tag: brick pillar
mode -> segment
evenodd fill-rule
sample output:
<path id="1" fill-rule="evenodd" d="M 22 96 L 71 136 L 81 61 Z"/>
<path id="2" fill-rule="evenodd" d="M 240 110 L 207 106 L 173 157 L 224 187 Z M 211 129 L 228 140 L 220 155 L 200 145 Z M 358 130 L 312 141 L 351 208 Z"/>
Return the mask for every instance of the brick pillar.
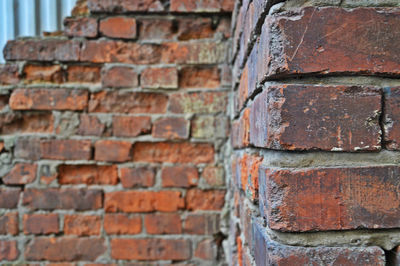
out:
<path id="1" fill-rule="evenodd" d="M 231 193 L 231 224 L 227 248 L 231 265 L 384 265 L 395 264 L 400 237 L 399 180 L 398 154 L 400 131 L 397 122 L 400 118 L 398 102 L 400 65 L 399 49 L 400 13 L 397 2 L 385 1 L 378 4 L 374 1 L 286 1 L 237 1 L 234 15 L 233 50 L 233 71 L 234 109 L 231 136 L 233 149 Z"/>

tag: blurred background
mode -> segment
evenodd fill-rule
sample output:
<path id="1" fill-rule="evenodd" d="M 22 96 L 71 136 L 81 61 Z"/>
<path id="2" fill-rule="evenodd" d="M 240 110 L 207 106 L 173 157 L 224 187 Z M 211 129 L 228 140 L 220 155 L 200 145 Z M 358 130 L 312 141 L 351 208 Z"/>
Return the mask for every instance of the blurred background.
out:
<path id="1" fill-rule="evenodd" d="M 54 32 L 62 29 L 63 22 L 63 18 L 69 16 L 77 0 L 0 0 L 0 46 L 2 50 L 8 40 L 18 37 L 37 36 L 41 35 L 45 32 Z M 1 51 L 0 56 L 0 63 L 4 63 L 3 53 Z"/>

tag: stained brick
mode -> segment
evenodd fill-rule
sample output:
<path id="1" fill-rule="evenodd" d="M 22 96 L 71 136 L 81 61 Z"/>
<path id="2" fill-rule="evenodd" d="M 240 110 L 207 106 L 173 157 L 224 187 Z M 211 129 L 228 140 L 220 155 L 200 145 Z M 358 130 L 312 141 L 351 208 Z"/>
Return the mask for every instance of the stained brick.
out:
<path id="1" fill-rule="evenodd" d="M 0 208 L 11 209 L 16 208 L 18 203 L 21 190 L 18 188 L 0 188 Z"/>
<path id="2" fill-rule="evenodd" d="M 24 233 L 27 234 L 46 235 L 51 234 L 55 234 L 59 233 L 59 219 L 58 214 L 25 214 L 23 218 Z"/>
<path id="3" fill-rule="evenodd" d="M 149 234 L 181 234 L 182 232 L 181 221 L 179 214 L 171 213 L 158 213 L 154 214 L 147 214 L 144 219 L 144 223 L 146 228 L 146 232 Z"/>
<path id="4" fill-rule="evenodd" d="M 9 85 L 17 84 L 19 81 L 19 72 L 18 65 L 14 64 L 6 64 L 0 66 L 0 84 Z"/>
<path id="5" fill-rule="evenodd" d="M 163 187 L 182 187 L 186 188 L 194 186 L 196 186 L 198 182 L 198 171 L 196 167 L 188 166 L 171 166 L 169 167 L 164 167 L 161 172 L 162 184 Z"/>
<path id="6" fill-rule="evenodd" d="M 40 157 L 45 159 L 62 160 L 87 160 L 91 159 L 91 140 L 70 140 L 52 139 L 50 140 L 42 140 L 40 143 Z"/>
<path id="7" fill-rule="evenodd" d="M 138 234 L 141 232 L 142 228 L 142 221 L 140 217 L 141 216 L 130 216 L 123 214 L 106 214 L 104 218 L 104 230 L 105 230 L 107 234 L 114 235 L 112 234 L 121 235 L 131 235 Z"/>
<path id="8" fill-rule="evenodd" d="M 93 235 L 99 235 L 101 230 L 101 218 L 100 216 L 90 215 L 65 215 L 64 218 L 64 234 L 67 235 L 90 236 Z"/>
<path id="9" fill-rule="evenodd" d="M 96 18 L 84 17 L 71 17 L 64 19 L 64 31 L 65 35 L 72 37 L 85 37 L 92 38 L 97 37 L 98 31 L 98 22 Z"/>
<path id="10" fill-rule="evenodd" d="M 111 239 L 111 255 L 113 259 L 135 260 L 185 260 L 190 258 L 191 252 L 191 244 L 189 240 L 167 239 Z"/>
<path id="11" fill-rule="evenodd" d="M 120 179 L 123 186 L 123 187 L 127 188 L 142 187 L 150 187 L 154 185 L 155 183 L 155 170 L 151 168 L 145 167 L 135 167 L 131 168 L 121 168 L 120 171 Z"/>
<path id="12" fill-rule="evenodd" d="M 171 95 L 170 104 L 169 110 L 173 113 L 189 113 L 206 114 L 210 114 L 222 112 L 225 112 L 227 107 L 227 96 L 225 92 L 194 92 L 190 93 L 177 93 Z"/>
<path id="13" fill-rule="evenodd" d="M 25 82 L 30 83 L 38 83 L 42 82 L 57 83 L 61 83 L 65 81 L 65 76 L 61 66 L 57 65 L 46 66 L 36 65 L 29 64 L 24 67 L 24 78 Z"/>
<path id="14" fill-rule="evenodd" d="M 214 161 L 214 149 L 212 145 L 203 143 L 188 143 L 184 142 L 180 143 L 165 142 L 138 142 L 134 144 L 133 149 L 134 153 L 133 157 L 134 161 L 143 162 L 160 162 L 183 163 L 210 163 Z"/>
<path id="15" fill-rule="evenodd" d="M 172 67 L 167 67 L 169 68 L 163 67 L 165 68 L 148 68 L 144 70 L 141 74 L 141 87 L 145 88 L 154 89 L 178 89 L 178 73 L 176 68 Z"/>
<path id="16" fill-rule="evenodd" d="M 205 239 L 198 243 L 197 247 L 196 248 L 194 256 L 201 259 L 208 260 L 214 260 L 216 259 L 217 247 L 215 242 L 211 239 Z"/>
<path id="17" fill-rule="evenodd" d="M 19 231 L 19 228 L 18 213 L 14 212 L 9 212 L 11 213 L 6 213 L 1 215 L 0 218 L 0 234 L 2 235 L 6 235 L 8 234 L 13 235 L 17 235 Z"/>
<path id="18" fill-rule="evenodd" d="M 221 63 L 225 62 L 227 47 L 227 42 L 212 42 L 210 41 L 206 42 L 170 42 L 162 44 L 161 49 L 161 62 L 164 63 L 189 64 L 212 64 Z"/>
<path id="19" fill-rule="evenodd" d="M 58 168 L 58 180 L 59 184 L 83 184 L 92 185 L 94 184 L 113 185 L 117 184 L 118 180 L 117 166 L 88 165 L 60 165 Z"/>
<path id="20" fill-rule="evenodd" d="M 229 124 L 227 116 L 205 115 L 196 116 L 192 119 L 191 132 L 192 137 L 200 139 L 204 139 L 209 140 L 213 138 L 225 138 L 228 136 L 229 128 Z"/>
<path id="21" fill-rule="evenodd" d="M 73 66 L 69 66 L 67 70 L 67 74 L 68 76 L 67 78 L 68 82 L 79 83 L 99 83 L 100 81 L 100 67 L 92 66 L 85 66 L 75 65 Z"/>
<path id="22" fill-rule="evenodd" d="M 20 133 L 24 134 L 29 133 L 53 133 L 54 116 L 50 113 L 28 113 L 14 112 L 12 113 L 6 113 L 0 114 L 0 133 L 5 134 L 15 134 Z"/>
<path id="23" fill-rule="evenodd" d="M 19 254 L 19 250 L 17 246 L 17 241 L 13 240 L 0 240 L 0 251 L 1 249 L 0 256 L 0 260 L 5 261 L 13 261 L 17 259 Z"/>
<path id="24" fill-rule="evenodd" d="M 102 75 L 102 86 L 104 87 L 119 88 L 133 88 L 138 87 L 139 83 L 138 79 L 138 75 L 134 69 L 130 67 L 116 66 L 103 70 Z"/>
<path id="25" fill-rule="evenodd" d="M 105 210 L 108 212 L 151 212 L 156 211 L 169 212 L 173 212 L 184 208 L 185 204 L 180 191 L 160 191 L 156 192 L 152 191 L 122 191 L 120 192 L 111 192 L 105 194 Z"/>
<path id="26" fill-rule="evenodd" d="M 82 110 L 86 108 L 88 100 L 88 95 L 87 91 L 83 90 L 57 89 L 39 89 L 34 88 L 30 89 L 17 89 L 12 92 L 10 99 L 10 107 L 15 110 Z"/>
<path id="27" fill-rule="evenodd" d="M 2 178 L 3 183 L 10 185 L 20 185 L 32 183 L 35 180 L 36 176 L 37 169 L 37 165 L 33 164 L 23 163 L 17 163 L 12 169 L 9 173 Z"/>
<path id="28" fill-rule="evenodd" d="M 137 116 L 133 117 L 125 116 L 113 116 L 113 122 L 112 127 L 113 131 L 113 135 L 119 137 L 135 137 L 143 134 L 150 133 L 151 129 L 151 118 L 148 116 Z"/>
<path id="29" fill-rule="evenodd" d="M 217 214 L 189 214 L 186 219 L 184 225 L 184 231 L 186 234 L 205 235 L 213 235 L 219 232 L 220 225 L 219 224 L 219 215 Z"/>
<path id="30" fill-rule="evenodd" d="M 189 135 L 189 128 L 190 124 L 189 121 L 183 118 L 173 117 L 169 117 L 165 118 L 161 118 L 155 121 L 153 126 L 152 135 L 154 138 L 177 139 L 187 139 Z"/>
<path id="31" fill-rule="evenodd" d="M 103 135 L 104 131 L 105 131 L 106 125 L 100 121 L 100 119 L 96 116 L 95 115 L 81 114 L 80 117 L 80 122 L 77 134 L 79 135 L 90 136 L 99 136 Z"/>
<path id="32" fill-rule="evenodd" d="M 202 177 L 208 185 L 212 187 L 216 187 L 225 185 L 225 178 L 224 171 L 223 167 L 219 166 L 208 166 L 204 168 L 202 175 Z"/>
<path id="33" fill-rule="evenodd" d="M 164 6 L 160 0 L 128 0 L 120 1 L 96 0 L 88 0 L 88 7 L 91 12 L 114 12 L 118 13 L 131 12 L 147 11 L 151 12 L 155 12 L 164 11 Z"/>
<path id="34" fill-rule="evenodd" d="M 398 108 L 400 101 L 400 88 L 396 87 L 392 87 L 394 88 L 389 88 L 385 89 L 384 94 L 384 102 L 385 100 L 384 108 L 383 129 L 384 135 L 384 139 L 385 147 L 390 150 L 398 150 L 400 147 L 400 127 L 399 123 L 400 113 L 400 108 Z"/>

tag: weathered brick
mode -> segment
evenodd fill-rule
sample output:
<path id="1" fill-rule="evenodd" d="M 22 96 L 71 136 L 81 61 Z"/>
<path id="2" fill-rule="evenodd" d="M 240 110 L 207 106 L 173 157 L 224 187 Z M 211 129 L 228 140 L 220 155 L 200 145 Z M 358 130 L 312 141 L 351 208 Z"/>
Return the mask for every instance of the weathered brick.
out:
<path id="1" fill-rule="evenodd" d="M 400 147 L 400 127 L 399 123 L 400 113 L 400 108 L 398 107 L 400 102 L 400 88 L 396 87 L 384 89 L 384 109 L 383 113 L 384 113 L 383 123 L 384 129 L 383 127 L 384 139 L 385 147 L 390 150 L 398 150 Z"/>
<path id="2" fill-rule="evenodd" d="M 263 181 L 260 185 L 265 186 L 265 195 L 266 213 L 269 225 L 272 229 L 284 231 L 338 230 L 366 228 L 374 229 L 381 228 L 394 228 L 399 226 L 399 214 L 396 198 L 399 191 L 396 177 L 400 170 L 398 166 L 371 166 L 367 167 L 323 168 L 287 169 L 278 170 L 272 168 L 260 171 Z"/>
<path id="3" fill-rule="evenodd" d="M 67 209 L 71 209 L 79 211 L 90 210 L 98 209 L 102 207 L 102 191 L 93 189 L 74 189 L 70 188 L 60 189 L 53 188 L 41 189 L 27 188 L 29 189 L 25 189 L 23 197 L 23 205 L 24 205 L 33 210 L 44 210 Z"/>
<path id="4" fill-rule="evenodd" d="M 263 157 L 255 155 L 244 153 L 238 160 L 237 164 L 238 170 L 237 176 L 238 180 L 237 181 L 238 187 L 242 189 L 245 193 L 248 198 L 254 201 L 258 199 L 259 181 L 259 168 L 263 160 Z"/>
<path id="5" fill-rule="evenodd" d="M 0 84 L 6 85 L 10 85 L 17 84 L 19 81 L 19 72 L 18 65 L 12 64 L 6 64 L 0 66 Z"/>
<path id="6" fill-rule="evenodd" d="M 9 100 L 9 96 L 7 95 L 0 95 L 0 111 L 4 109 L 8 104 Z"/>
<path id="7" fill-rule="evenodd" d="M 219 220 L 219 214 L 189 214 L 186 219 L 184 225 L 184 231 L 186 234 L 205 235 L 213 235 L 219 232 L 220 225 Z"/>
<path id="8" fill-rule="evenodd" d="M 58 168 L 58 184 L 83 184 L 92 185 L 94 184 L 113 185 L 117 184 L 118 180 L 118 171 L 117 166 L 90 165 L 89 165 L 59 165 Z"/>
<path id="9" fill-rule="evenodd" d="M 20 194 L 21 190 L 18 188 L 7 188 L 4 187 L 0 188 L 0 208 L 11 209 L 16 208 L 18 204 Z"/>
<path id="10" fill-rule="evenodd" d="M 153 126 L 152 135 L 154 138 L 177 139 L 187 139 L 189 135 L 189 130 L 190 122 L 184 118 L 174 117 L 167 117 L 165 118 L 161 118 L 155 121 Z"/>
<path id="11" fill-rule="evenodd" d="M 134 260 L 186 260 L 190 258 L 191 252 L 191 244 L 189 240 L 173 239 L 159 239 L 154 238 L 150 239 L 111 239 L 111 257 L 115 259 Z"/>
<path id="12" fill-rule="evenodd" d="M 132 145 L 131 143 L 126 141 L 104 140 L 100 140 L 95 143 L 95 160 L 102 161 L 122 162 L 129 161 L 131 158 L 131 149 Z"/>
<path id="13" fill-rule="evenodd" d="M 73 37 L 84 37 L 93 38 L 97 37 L 98 33 L 98 22 L 96 18 L 86 17 L 69 17 L 63 20 L 64 27 L 64 32 L 66 36 Z"/>
<path id="14" fill-rule="evenodd" d="M 104 244 L 104 240 L 100 238 L 34 238 L 26 247 L 25 254 L 25 259 L 35 261 L 45 260 L 58 262 L 59 261 L 94 261 L 106 251 L 106 248 Z"/>
<path id="15" fill-rule="evenodd" d="M 211 239 L 205 239 L 198 243 L 194 254 L 195 257 L 206 260 L 215 260 L 217 255 L 217 247 L 215 241 Z"/>
<path id="16" fill-rule="evenodd" d="M 102 86 L 104 87 L 119 88 L 133 88 L 138 87 L 139 83 L 138 79 L 138 75 L 135 70 L 134 68 L 121 66 L 113 66 L 115 67 L 108 68 L 103 70 L 102 75 Z"/>
<path id="17" fill-rule="evenodd" d="M 67 78 L 68 82 L 79 83 L 99 83 L 100 81 L 100 67 L 94 66 L 90 66 L 72 65 L 74 66 L 69 66 L 67 70 Z"/>
<path id="18" fill-rule="evenodd" d="M 250 116 L 251 112 L 250 108 L 246 108 L 242 113 L 239 119 L 233 122 L 232 125 L 231 136 L 232 146 L 235 148 L 241 148 L 248 147 L 250 144 Z M 255 116 L 257 116 L 258 109 L 257 111 L 256 107 L 259 106 L 255 104 L 254 109 Z M 259 116 L 264 116 L 264 114 L 260 114 Z M 257 126 L 265 126 L 263 125 L 258 125 L 257 123 Z M 263 111 L 265 109 L 263 109 L 259 111 Z M 256 121 L 253 123 L 256 124 Z"/>
<path id="19" fill-rule="evenodd" d="M 0 114 L 0 133 L 5 135 L 9 134 L 26 133 L 53 133 L 54 116 L 50 113 L 28 113 L 14 112 L 12 113 L 6 113 Z"/>
<path id="20" fill-rule="evenodd" d="M 351 10 L 336 7 L 326 8 L 309 7 L 294 13 L 278 14 L 270 17 L 263 26 L 262 41 L 266 46 L 261 49 L 262 54 L 258 55 L 264 59 L 263 66 L 259 71 L 268 76 L 275 76 L 293 74 L 318 73 L 322 74 L 339 73 L 384 74 L 399 74 L 399 66 L 400 58 L 395 44 L 399 42 L 399 36 L 392 33 L 399 30 L 400 24 L 399 9 L 381 11 L 374 8 L 358 8 Z M 264 35 L 267 42 L 263 40 Z M 273 46 L 268 44 L 278 44 Z"/>
<path id="21" fill-rule="evenodd" d="M 195 88 L 214 89 L 220 87 L 220 70 L 216 67 L 186 67 L 181 69 L 179 73 L 179 88 Z"/>
<path id="22" fill-rule="evenodd" d="M 256 98 L 251 107 L 250 120 L 250 142 L 257 147 L 290 150 L 306 150 L 315 149 L 339 151 L 380 150 L 380 133 L 379 118 L 381 110 L 381 94 L 379 90 L 370 87 L 356 86 L 283 85 L 270 87 Z"/>
<path id="23" fill-rule="evenodd" d="M 192 137 L 200 139 L 204 139 L 209 140 L 213 138 L 225 138 L 228 136 L 229 128 L 229 124 L 227 116 L 205 115 L 200 116 L 195 116 L 192 121 L 191 129 L 191 133 Z"/>
<path id="24" fill-rule="evenodd" d="M 104 229 L 106 233 L 110 235 L 114 234 L 119 235 L 130 235 L 139 234 L 142 230 L 142 224 L 141 217 L 139 216 L 130 216 L 123 214 L 106 214 L 104 218 Z"/>
<path id="25" fill-rule="evenodd" d="M 198 182 L 198 171 L 196 167 L 190 166 L 170 166 L 168 167 L 164 167 L 161 172 L 162 184 L 163 187 L 180 187 L 187 188 L 189 187 L 196 186 Z"/>
<path id="26" fill-rule="evenodd" d="M 12 169 L 9 173 L 2 178 L 3 183 L 9 185 L 22 185 L 31 183 L 36 179 L 37 165 L 35 164 L 21 163 L 17 163 Z"/>
<path id="27" fill-rule="evenodd" d="M 31 234 L 42 235 L 55 234 L 59 233 L 59 219 L 58 214 L 24 214 L 23 218 L 24 234 Z"/>
<path id="28" fill-rule="evenodd" d="M 141 74 L 141 88 L 158 89 L 178 89 L 178 70 L 174 67 L 164 67 L 162 68 L 148 68 L 144 70 Z"/>
<path id="29" fill-rule="evenodd" d="M 226 191 L 222 190 L 208 190 L 192 189 L 187 191 L 186 198 L 186 205 L 187 209 L 192 210 L 220 210 L 224 207 L 225 199 L 224 201 Z"/>
<path id="30" fill-rule="evenodd" d="M 146 187 L 150 187 L 154 185 L 155 183 L 155 170 L 151 168 L 145 167 L 135 167 L 133 168 L 121 168 L 120 171 L 120 179 L 123 187 L 125 188 Z"/>
<path id="31" fill-rule="evenodd" d="M 165 113 L 167 108 L 168 96 L 163 94 L 154 93 L 134 92 L 102 91 L 91 95 L 89 103 L 89 112 L 101 112 L 106 113 L 110 112 L 117 113 L 144 113 L 148 114 L 157 113 Z"/>
<path id="32" fill-rule="evenodd" d="M 207 42 L 170 42 L 162 44 L 161 49 L 161 59 L 160 59 L 162 63 L 189 64 L 213 64 L 222 63 L 226 61 L 227 42 L 221 42 L 209 41 Z"/>
<path id="33" fill-rule="evenodd" d="M 106 212 L 151 212 L 156 211 L 169 212 L 173 212 L 184 208 L 185 204 L 180 191 L 160 191 L 156 192 L 152 191 L 120 191 L 118 192 L 111 192 L 105 194 L 105 207 Z"/>
<path id="34" fill-rule="evenodd" d="M 106 125 L 100 121 L 98 117 L 94 115 L 82 114 L 80 116 L 80 122 L 79 127 L 77 133 L 78 135 L 89 136 L 102 136 L 105 131 Z"/>
<path id="35" fill-rule="evenodd" d="M 128 0 L 120 1 L 98 0 L 88 0 L 87 4 L 91 12 L 108 12 L 117 13 L 146 11 L 151 12 L 158 12 L 166 10 L 160 0 Z"/>
<path id="36" fill-rule="evenodd" d="M 144 222 L 146 228 L 146 232 L 149 234 L 182 234 L 181 219 L 179 215 L 180 214 L 172 213 L 158 213 L 154 214 L 149 214 L 145 215 Z"/>
<path id="37" fill-rule="evenodd" d="M 170 10 L 174 12 L 202 12 L 200 13 L 207 12 L 232 12 L 234 5 L 235 2 L 232 0 L 215 0 L 207 1 L 185 0 L 171 0 L 171 5 Z"/>
<path id="38" fill-rule="evenodd" d="M 83 110 L 87 107 L 88 101 L 88 92 L 84 90 L 58 89 L 42 89 L 33 88 L 29 89 L 17 89 L 12 92 L 10 99 L 10 105 L 11 109 L 18 110 Z"/>
<path id="39" fill-rule="evenodd" d="M 64 220 L 64 234 L 67 235 L 88 236 L 95 235 L 99 235 L 101 230 L 101 218 L 100 216 L 92 215 L 65 215 Z"/>
<path id="40" fill-rule="evenodd" d="M 208 166 L 206 167 L 205 167 L 202 173 L 202 178 L 205 180 L 206 184 L 212 187 L 216 187 L 223 186 L 225 185 L 225 181 L 224 168 L 221 166 Z"/>
<path id="41" fill-rule="evenodd" d="M 42 82 L 57 83 L 61 83 L 65 81 L 65 75 L 60 65 L 54 65 L 46 66 L 29 64 L 25 66 L 23 71 L 24 75 L 24 81 L 27 83 L 38 83 Z"/>
<path id="42" fill-rule="evenodd" d="M 268 236 L 265 229 L 262 225 L 255 223 L 253 227 L 253 231 L 255 242 L 254 246 L 255 260 L 256 265 L 322 265 L 326 264 L 331 265 L 347 265 L 351 266 L 362 265 L 378 265 L 382 266 L 385 265 L 385 259 L 383 250 L 377 247 L 309 247 L 289 246 L 281 244 L 271 240 Z"/>
<path id="43" fill-rule="evenodd" d="M 81 61 L 87 62 L 98 63 L 110 63 L 114 62 L 116 63 L 141 64 L 152 64 L 159 63 L 161 59 L 161 53 L 160 46 L 156 44 L 143 44 L 128 42 L 104 40 L 99 40 L 97 41 L 88 41 L 84 42 L 81 51 L 80 57 Z"/>
<path id="44" fill-rule="evenodd" d="M 133 117 L 127 116 L 113 116 L 113 120 L 112 125 L 113 135 L 119 137 L 135 137 L 143 134 L 150 133 L 151 129 L 151 117 L 147 116 L 137 116 Z"/>
<path id="45" fill-rule="evenodd" d="M 170 104 L 169 110 L 173 113 L 189 113 L 206 114 L 210 114 L 222 112 L 225 112 L 227 107 L 227 96 L 225 92 L 194 92 L 190 93 L 177 93 L 171 95 Z"/>
<path id="46" fill-rule="evenodd" d="M 136 142 L 133 147 L 133 157 L 134 161 L 143 162 L 160 162 L 183 163 L 212 163 L 214 160 L 214 149 L 212 145 L 203 143 L 190 143 L 184 142 L 180 143 L 164 142 Z"/>
<path id="47" fill-rule="evenodd" d="M 91 145 L 91 140 L 71 140 L 51 139 L 49 140 L 42 140 L 40 143 L 40 158 L 58 160 L 88 160 L 92 158 L 91 150 L 92 152 Z"/>
<path id="48" fill-rule="evenodd" d="M 18 224 L 19 224 L 18 217 L 18 213 L 14 212 L 9 212 L 11 213 L 6 213 L 1 215 L 0 218 L 0 234 L 2 235 L 6 235 L 8 234 L 13 235 L 17 235 L 19 231 Z"/>
<path id="49" fill-rule="evenodd" d="M 105 36 L 114 38 L 133 39 L 137 37 L 137 28 L 136 19 L 128 17 L 108 17 L 106 18 L 101 20 L 99 29 L 100 33 L 104 35 Z"/>
<path id="50" fill-rule="evenodd" d="M 81 42 L 77 40 L 65 40 L 49 38 L 47 39 L 26 39 L 14 40 L 8 41 L 6 46 L 4 49 L 4 56 L 6 60 L 19 60 L 46 61 L 78 61 L 80 57 L 79 55 Z"/>
<path id="51" fill-rule="evenodd" d="M 19 255 L 19 250 L 17 246 L 17 241 L 13 240 L 0 240 L 0 260 L 3 261 L 12 261 L 17 259 Z"/>

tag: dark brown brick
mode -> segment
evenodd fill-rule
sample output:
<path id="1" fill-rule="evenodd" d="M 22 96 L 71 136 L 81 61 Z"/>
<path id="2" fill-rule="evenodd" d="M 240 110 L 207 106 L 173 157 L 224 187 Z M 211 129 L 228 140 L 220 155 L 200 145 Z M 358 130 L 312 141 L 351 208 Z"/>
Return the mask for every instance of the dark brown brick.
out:
<path id="1" fill-rule="evenodd" d="M 119 88 L 133 88 L 138 87 L 139 84 L 138 75 L 134 69 L 130 67 L 116 66 L 115 66 L 108 69 L 103 70 L 102 75 L 102 86 L 104 87 Z"/>
<path id="2" fill-rule="evenodd" d="M 123 187 L 125 188 L 146 187 L 150 187 L 154 185 L 155 183 L 155 170 L 151 168 L 145 167 L 134 167 L 132 168 L 121 168 L 120 171 L 120 179 Z"/>
<path id="3" fill-rule="evenodd" d="M 16 208 L 18 204 L 20 194 L 21 190 L 18 188 L 0 188 L 0 208 L 11 209 Z"/>
<path id="4" fill-rule="evenodd" d="M 179 214 L 173 213 L 163 213 L 165 214 L 159 213 L 155 213 L 157 214 L 147 214 L 144 219 L 144 223 L 146 228 L 146 232 L 149 234 L 181 234 L 182 232 L 181 220 Z"/>
<path id="5" fill-rule="evenodd" d="M 300 85 L 284 85 L 269 88 L 257 97 L 251 107 L 250 120 L 250 141 L 255 146 L 275 149 L 294 150 L 305 150 L 316 149 L 332 151 L 348 151 L 381 150 L 379 118 L 381 110 L 381 92 L 375 88 L 358 86 L 322 86 Z"/>
<path id="6" fill-rule="evenodd" d="M 24 233 L 27 234 L 45 235 L 50 234 L 55 234 L 59 233 L 59 219 L 58 214 L 25 214 L 23 217 Z"/>
<path id="7" fill-rule="evenodd" d="M 400 168 L 396 166 L 372 166 L 370 167 L 328 168 L 282 169 L 284 170 L 270 169 L 260 170 L 260 186 L 265 186 L 264 202 L 269 226 L 274 230 L 289 231 L 338 230 L 367 228 L 371 229 L 386 228 L 398 228 L 400 214 L 396 198 L 399 192 L 397 184 L 397 177 L 400 172 Z"/>
<path id="8" fill-rule="evenodd" d="M 68 82 L 79 83 L 99 83 L 100 81 L 100 67 L 94 66 L 87 66 L 75 65 L 73 66 L 69 66 L 67 70 L 67 78 Z"/>
<path id="9" fill-rule="evenodd" d="M 2 235 L 6 235 L 8 234 L 13 235 L 17 235 L 19 231 L 19 228 L 18 213 L 14 212 L 9 212 L 11 213 L 6 213 L 1 215 L 0 218 L 0 234 Z"/>
<path id="10" fill-rule="evenodd" d="M 40 158 L 58 160 L 87 160 L 91 159 L 92 155 L 91 140 L 70 140 L 52 139 L 50 140 L 42 140 L 40 143 Z"/>
<path id="11" fill-rule="evenodd" d="M 14 112 L 12 113 L 6 113 L 0 114 L 0 133 L 5 135 L 9 134 L 26 133 L 53 133 L 54 116 L 50 113 L 28 113 Z"/>
<path id="12" fill-rule="evenodd" d="M 7 64 L 5 65 L 1 65 L 0 68 L 0 84 L 6 85 L 10 85 L 17 84 L 19 81 L 19 74 L 18 65 L 12 64 Z"/>
<path id="13" fill-rule="evenodd" d="M 213 235 L 219 232 L 220 225 L 219 222 L 219 214 L 189 214 L 186 219 L 184 225 L 184 231 L 186 234 L 205 235 Z"/>
<path id="14" fill-rule="evenodd" d="M 85 37 L 92 38 L 97 37 L 98 31 L 98 22 L 96 18 L 84 17 L 71 17 L 64 19 L 64 31 L 65 35 L 72 37 Z"/>
<path id="15" fill-rule="evenodd" d="M 384 129 L 383 127 L 384 139 L 385 147 L 390 150 L 400 150 L 400 110 L 399 106 L 400 102 L 400 87 L 394 87 L 392 88 L 385 88 L 384 93 L 384 117 L 383 123 Z"/>

